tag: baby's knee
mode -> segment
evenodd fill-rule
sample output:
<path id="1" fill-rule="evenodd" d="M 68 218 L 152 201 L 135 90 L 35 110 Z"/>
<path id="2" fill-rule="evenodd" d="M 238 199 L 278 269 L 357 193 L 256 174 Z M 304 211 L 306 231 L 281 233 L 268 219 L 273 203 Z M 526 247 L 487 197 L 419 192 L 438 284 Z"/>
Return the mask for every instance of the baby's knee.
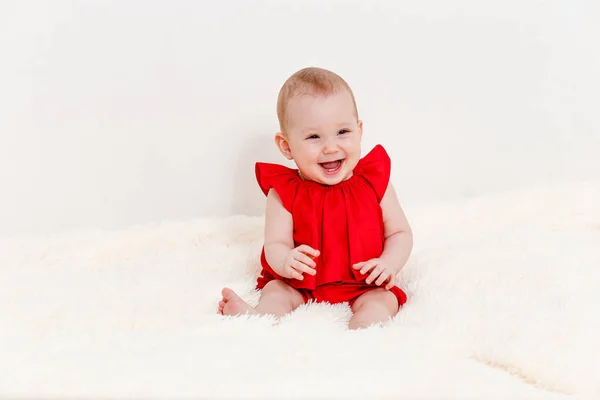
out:
<path id="1" fill-rule="evenodd" d="M 262 288 L 263 293 L 285 293 L 289 292 L 294 289 L 289 285 L 283 281 L 274 279 L 270 281 L 265 285 L 263 289 Z"/>
<path id="2" fill-rule="evenodd" d="M 358 297 L 352 306 L 353 311 L 356 312 L 362 309 L 366 312 L 381 314 L 382 313 L 386 313 L 391 316 L 397 313 L 399 308 L 398 301 L 395 295 L 391 291 L 379 288 L 368 292 Z"/>
<path id="3" fill-rule="evenodd" d="M 280 280 L 270 280 L 265 286 L 262 290 L 263 296 L 275 296 L 287 298 L 291 299 L 295 303 L 301 302 L 303 300 L 302 296 L 296 289 L 284 282 Z"/>

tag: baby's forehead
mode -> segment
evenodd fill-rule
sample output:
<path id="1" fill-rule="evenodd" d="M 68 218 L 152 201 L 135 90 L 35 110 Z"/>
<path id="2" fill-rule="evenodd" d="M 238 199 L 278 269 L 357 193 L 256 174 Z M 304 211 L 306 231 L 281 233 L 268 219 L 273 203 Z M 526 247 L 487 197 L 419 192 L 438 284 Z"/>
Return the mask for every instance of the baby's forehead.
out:
<path id="1" fill-rule="evenodd" d="M 317 103 L 312 107 L 294 107 L 290 109 L 287 117 L 288 129 L 303 132 L 318 132 L 316 131 L 335 129 L 354 124 L 357 120 L 356 114 L 351 106 L 341 104 L 335 105 L 321 106 Z"/>

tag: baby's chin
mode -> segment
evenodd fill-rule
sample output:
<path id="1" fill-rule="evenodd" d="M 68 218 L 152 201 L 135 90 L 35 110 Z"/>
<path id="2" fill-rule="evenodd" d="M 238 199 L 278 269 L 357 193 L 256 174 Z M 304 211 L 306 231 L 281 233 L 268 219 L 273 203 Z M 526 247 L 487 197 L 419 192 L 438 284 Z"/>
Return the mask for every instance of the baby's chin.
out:
<path id="1" fill-rule="evenodd" d="M 349 179 L 352 175 L 352 170 L 348 169 L 343 165 L 336 169 L 338 170 L 324 170 L 319 164 L 318 168 L 313 168 L 313 170 L 309 172 L 307 171 L 300 171 L 301 175 L 303 179 L 315 182 L 323 185 L 332 186 L 336 185 L 340 183 Z"/>

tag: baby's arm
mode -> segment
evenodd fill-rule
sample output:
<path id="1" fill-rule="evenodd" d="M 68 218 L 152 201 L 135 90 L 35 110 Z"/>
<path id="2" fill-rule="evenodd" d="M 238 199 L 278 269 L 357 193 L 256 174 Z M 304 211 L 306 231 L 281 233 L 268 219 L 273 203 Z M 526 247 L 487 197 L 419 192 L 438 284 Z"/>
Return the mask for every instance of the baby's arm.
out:
<path id="1" fill-rule="evenodd" d="M 270 190 L 267 196 L 265 219 L 265 239 L 264 243 L 265 257 L 268 263 L 278 275 L 287 278 L 303 279 L 302 273 L 316 274 L 314 268 L 317 264 L 311 259 L 319 255 L 318 251 L 307 246 L 303 245 L 294 248 L 293 233 L 293 221 L 292 216 L 285 208 L 275 190 Z"/>
<path id="2" fill-rule="evenodd" d="M 362 275 L 369 273 L 365 281 L 368 284 L 374 283 L 379 286 L 386 282 L 385 288 L 389 290 L 395 285 L 398 272 L 404 267 L 412 250 L 413 242 L 412 231 L 397 198 L 395 191 L 391 183 L 390 183 L 380 203 L 383 214 L 385 243 L 382 254 L 377 258 L 357 263 L 353 265 L 354 269 L 359 270 Z"/>
<path id="3" fill-rule="evenodd" d="M 279 196 L 275 190 L 271 189 L 267 196 L 266 202 L 264 242 L 265 256 L 269 264 L 275 271 L 279 273 L 286 257 L 293 247 L 293 238 L 292 234 L 293 224 L 292 216 L 284 207 Z"/>
<path id="4" fill-rule="evenodd" d="M 412 230 L 397 197 L 395 190 L 392 184 L 390 183 L 380 203 L 383 212 L 385 244 L 383 252 L 380 258 L 386 260 L 394 269 L 397 274 L 405 265 L 411 253 L 413 245 L 413 237 Z"/>

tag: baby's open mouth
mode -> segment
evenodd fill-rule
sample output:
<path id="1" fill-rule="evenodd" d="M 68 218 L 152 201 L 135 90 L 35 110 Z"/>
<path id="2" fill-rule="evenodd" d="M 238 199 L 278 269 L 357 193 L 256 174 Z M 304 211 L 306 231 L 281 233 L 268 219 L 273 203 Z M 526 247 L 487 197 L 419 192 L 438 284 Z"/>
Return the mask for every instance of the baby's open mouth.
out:
<path id="1" fill-rule="evenodd" d="M 319 164 L 322 168 L 327 174 L 334 174 L 338 172 L 341 168 L 342 165 L 344 161 L 344 159 L 340 159 L 340 160 L 322 163 Z"/>

